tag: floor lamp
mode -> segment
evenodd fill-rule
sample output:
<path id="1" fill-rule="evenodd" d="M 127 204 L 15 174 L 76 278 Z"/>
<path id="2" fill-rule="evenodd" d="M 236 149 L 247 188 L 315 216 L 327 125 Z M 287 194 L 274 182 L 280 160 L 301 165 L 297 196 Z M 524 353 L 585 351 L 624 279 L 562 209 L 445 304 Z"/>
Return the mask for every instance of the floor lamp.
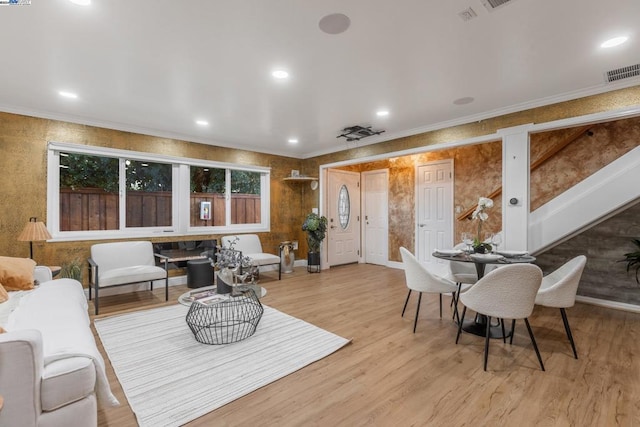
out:
<path id="1" fill-rule="evenodd" d="M 26 225 L 17 239 L 19 241 L 28 241 L 30 244 L 30 258 L 33 259 L 33 241 L 44 241 L 52 238 L 52 237 L 43 222 L 37 221 L 37 217 L 31 217 Z"/>

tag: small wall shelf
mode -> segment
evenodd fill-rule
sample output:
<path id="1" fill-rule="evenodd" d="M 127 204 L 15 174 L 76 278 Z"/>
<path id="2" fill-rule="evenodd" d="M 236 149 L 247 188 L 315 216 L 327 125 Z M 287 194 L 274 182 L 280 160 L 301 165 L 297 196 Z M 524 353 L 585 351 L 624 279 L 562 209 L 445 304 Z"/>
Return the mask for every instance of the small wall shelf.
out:
<path id="1" fill-rule="evenodd" d="M 283 181 L 292 182 L 306 182 L 310 183 L 310 186 L 312 190 L 316 190 L 318 187 L 318 178 L 314 177 L 304 176 L 300 176 L 296 177 L 289 177 L 283 178 Z"/>
<path id="2" fill-rule="evenodd" d="M 287 177 L 283 179 L 284 181 L 295 182 L 307 182 L 316 181 L 319 179 L 315 177 L 304 176 L 300 176 L 298 177 Z"/>

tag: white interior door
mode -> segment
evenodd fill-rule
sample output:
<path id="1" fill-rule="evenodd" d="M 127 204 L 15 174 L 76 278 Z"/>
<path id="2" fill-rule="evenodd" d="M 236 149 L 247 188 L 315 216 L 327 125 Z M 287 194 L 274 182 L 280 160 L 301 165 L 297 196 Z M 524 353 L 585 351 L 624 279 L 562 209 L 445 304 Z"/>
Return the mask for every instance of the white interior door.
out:
<path id="1" fill-rule="evenodd" d="M 446 274 L 448 270 L 447 262 L 431 256 L 435 248 L 451 248 L 453 244 L 453 160 L 444 160 L 417 166 L 417 196 L 416 200 L 417 208 L 416 216 L 417 220 L 416 249 L 419 260 L 431 271 L 437 274 Z"/>
<path id="2" fill-rule="evenodd" d="M 366 172 L 362 172 L 362 189 L 363 211 L 362 210 L 364 236 L 363 241 L 364 262 L 372 264 L 386 265 L 388 260 L 388 170 L 381 170 Z"/>
<path id="3" fill-rule="evenodd" d="M 328 253 L 328 265 L 332 266 L 358 262 L 360 254 L 360 173 L 329 169 L 328 174 L 327 185 Z"/>

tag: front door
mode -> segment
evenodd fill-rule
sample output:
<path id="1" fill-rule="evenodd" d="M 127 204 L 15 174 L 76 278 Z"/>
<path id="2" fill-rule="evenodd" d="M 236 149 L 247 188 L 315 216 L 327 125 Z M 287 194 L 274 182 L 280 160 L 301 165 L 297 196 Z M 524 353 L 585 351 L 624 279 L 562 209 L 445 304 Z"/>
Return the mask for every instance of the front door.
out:
<path id="1" fill-rule="evenodd" d="M 435 274 L 445 274 L 449 271 L 447 262 L 432 256 L 434 249 L 441 248 L 451 248 L 453 244 L 453 181 L 452 174 L 453 164 L 451 159 L 424 164 L 417 167 L 417 223 L 416 250 L 418 259 Z"/>
<path id="2" fill-rule="evenodd" d="M 328 174 L 327 185 L 328 253 L 328 265 L 333 266 L 358 262 L 360 254 L 360 173 L 329 169 Z"/>

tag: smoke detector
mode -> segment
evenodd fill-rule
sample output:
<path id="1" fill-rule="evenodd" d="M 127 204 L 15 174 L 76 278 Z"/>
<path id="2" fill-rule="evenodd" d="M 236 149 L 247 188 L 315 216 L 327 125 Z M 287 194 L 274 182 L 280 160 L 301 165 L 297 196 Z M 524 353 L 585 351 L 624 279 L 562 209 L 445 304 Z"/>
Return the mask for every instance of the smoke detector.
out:
<path id="1" fill-rule="evenodd" d="M 466 22 L 469 21 L 474 18 L 477 17 L 477 13 L 470 7 L 465 10 L 458 13 L 458 15 L 462 20 Z"/>

